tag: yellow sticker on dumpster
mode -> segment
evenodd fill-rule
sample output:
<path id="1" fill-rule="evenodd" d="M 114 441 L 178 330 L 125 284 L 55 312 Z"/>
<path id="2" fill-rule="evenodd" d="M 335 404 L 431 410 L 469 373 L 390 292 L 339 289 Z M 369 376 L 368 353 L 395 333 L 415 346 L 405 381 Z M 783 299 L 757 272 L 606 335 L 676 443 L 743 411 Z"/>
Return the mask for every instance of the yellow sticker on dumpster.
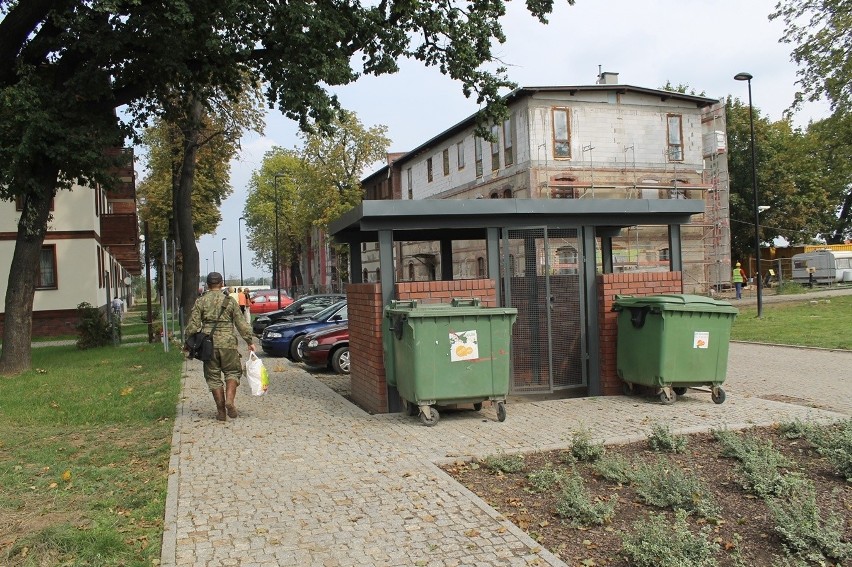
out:
<path id="1" fill-rule="evenodd" d="M 705 349 L 709 348 L 709 332 L 699 332 L 694 332 L 693 347 L 695 349 Z"/>
<path id="2" fill-rule="evenodd" d="M 450 348 L 450 354 L 451 362 L 479 359 L 477 334 L 476 330 L 459 332 L 449 332 Z"/>

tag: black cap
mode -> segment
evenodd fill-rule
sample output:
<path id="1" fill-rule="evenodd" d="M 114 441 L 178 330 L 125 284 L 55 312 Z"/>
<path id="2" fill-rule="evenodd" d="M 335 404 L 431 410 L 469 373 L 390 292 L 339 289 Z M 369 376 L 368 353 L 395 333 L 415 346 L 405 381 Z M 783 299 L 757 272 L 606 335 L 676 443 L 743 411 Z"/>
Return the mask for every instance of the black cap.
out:
<path id="1" fill-rule="evenodd" d="M 223 283 L 223 278 L 221 274 L 217 272 L 209 272 L 206 280 L 208 286 L 219 285 Z"/>

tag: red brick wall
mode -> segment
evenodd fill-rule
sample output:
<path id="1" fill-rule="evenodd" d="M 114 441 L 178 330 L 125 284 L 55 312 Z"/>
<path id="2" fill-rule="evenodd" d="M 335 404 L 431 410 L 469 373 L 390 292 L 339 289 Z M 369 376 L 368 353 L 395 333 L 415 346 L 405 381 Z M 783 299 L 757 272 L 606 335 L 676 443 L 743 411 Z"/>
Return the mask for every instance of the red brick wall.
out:
<path id="1" fill-rule="evenodd" d="M 617 313 L 612 310 L 615 295 L 624 295 L 643 296 L 672 293 L 683 294 L 682 272 L 642 272 L 636 273 L 603 274 L 598 276 L 600 340 L 600 366 L 602 395 L 620 395 L 622 391 L 622 383 L 617 374 Z"/>
<path id="2" fill-rule="evenodd" d="M 366 410 L 376 413 L 386 413 L 388 408 L 381 333 L 383 309 L 380 284 L 376 283 L 363 283 L 361 284 L 347 284 L 348 318 L 350 349 L 352 354 L 350 378 L 351 382 L 351 393 L 353 401 Z"/>
<path id="3" fill-rule="evenodd" d="M 76 309 L 63 310 L 35 311 L 32 315 L 32 337 L 46 337 L 64 335 L 73 335 L 77 333 L 76 326 L 80 320 Z M 4 314 L 0 314 L 0 335 L 1 337 L 4 329 Z"/>
<path id="4" fill-rule="evenodd" d="M 395 295 L 398 300 L 417 300 L 427 303 L 450 303 L 453 298 L 480 298 L 482 307 L 497 307 L 497 299 L 494 281 L 490 279 L 475 279 L 473 280 L 435 281 L 415 282 L 403 282 L 395 284 Z"/>
<path id="5" fill-rule="evenodd" d="M 350 376 L 353 401 L 366 410 L 376 413 L 386 413 L 388 409 L 387 389 L 382 346 L 382 326 L 383 308 L 380 283 L 347 284 L 348 315 L 350 339 L 350 349 L 353 353 Z M 448 303 L 454 298 L 480 298 L 482 306 L 493 307 L 497 305 L 495 284 L 492 280 L 473 280 L 410 282 L 395 284 L 395 297 L 400 300 L 416 300 L 433 303 Z"/>

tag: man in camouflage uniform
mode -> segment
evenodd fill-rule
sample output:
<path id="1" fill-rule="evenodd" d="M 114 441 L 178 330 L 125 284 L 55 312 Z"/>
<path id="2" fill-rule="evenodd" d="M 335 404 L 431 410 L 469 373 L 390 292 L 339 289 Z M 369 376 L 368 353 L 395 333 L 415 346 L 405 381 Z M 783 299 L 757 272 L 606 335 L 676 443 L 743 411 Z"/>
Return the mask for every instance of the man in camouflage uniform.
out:
<path id="1" fill-rule="evenodd" d="M 252 332 L 240 310 L 237 301 L 222 292 L 223 278 L 219 272 L 212 272 L 207 275 L 208 291 L 196 301 L 186 328 L 187 337 L 199 331 L 211 334 L 213 339 L 213 354 L 211 360 L 203 362 L 205 380 L 214 398 L 217 409 L 217 420 L 225 422 L 226 416 L 236 418 L 238 414 L 234 402 L 236 393 L 242 374 L 241 355 L 237 349 L 238 345 L 237 337 L 234 331 L 234 326 L 247 344 L 249 351 L 255 351 Z"/>

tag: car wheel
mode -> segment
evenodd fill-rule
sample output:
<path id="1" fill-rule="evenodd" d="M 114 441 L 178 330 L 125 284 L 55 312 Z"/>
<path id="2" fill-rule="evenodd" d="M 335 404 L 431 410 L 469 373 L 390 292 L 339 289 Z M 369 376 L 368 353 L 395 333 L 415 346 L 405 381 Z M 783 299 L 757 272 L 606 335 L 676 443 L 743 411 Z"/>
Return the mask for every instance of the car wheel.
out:
<path id="1" fill-rule="evenodd" d="M 293 338 L 290 347 L 290 357 L 292 361 L 297 362 L 301 362 L 301 352 L 302 344 L 305 339 L 305 335 L 301 335 Z"/>
<path id="2" fill-rule="evenodd" d="M 342 374 L 350 374 L 350 352 L 348 346 L 345 346 L 340 348 L 333 353 L 331 362 L 333 370 L 337 373 Z"/>

